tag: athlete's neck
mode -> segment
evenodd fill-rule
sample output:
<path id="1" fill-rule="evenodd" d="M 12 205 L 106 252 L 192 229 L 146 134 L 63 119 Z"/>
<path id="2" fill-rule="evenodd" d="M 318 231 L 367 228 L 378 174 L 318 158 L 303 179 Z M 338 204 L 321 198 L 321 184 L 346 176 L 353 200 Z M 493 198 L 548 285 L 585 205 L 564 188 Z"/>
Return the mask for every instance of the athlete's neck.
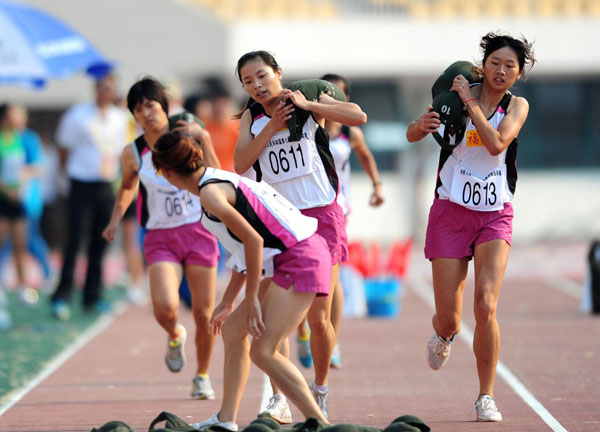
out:
<path id="1" fill-rule="evenodd" d="M 164 134 L 168 132 L 168 123 L 164 123 L 166 124 L 161 128 L 157 129 L 146 130 L 144 134 L 144 138 L 147 144 L 150 148 L 151 149 L 153 149 L 154 145 L 159 138 Z"/>
<path id="2" fill-rule="evenodd" d="M 500 103 L 505 94 L 505 90 L 498 91 L 484 84 L 479 87 L 479 96 L 474 91 L 474 95 L 478 100 L 479 104 L 484 114 L 488 117 L 494 112 Z"/>

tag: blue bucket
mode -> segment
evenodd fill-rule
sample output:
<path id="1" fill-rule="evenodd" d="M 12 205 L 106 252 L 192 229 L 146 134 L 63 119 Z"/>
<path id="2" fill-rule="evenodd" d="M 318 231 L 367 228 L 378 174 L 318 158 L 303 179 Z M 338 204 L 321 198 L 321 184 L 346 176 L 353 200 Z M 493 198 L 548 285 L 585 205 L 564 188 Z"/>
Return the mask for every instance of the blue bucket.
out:
<path id="1" fill-rule="evenodd" d="M 396 317 L 400 310 L 400 296 L 402 289 L 402 284 L 400 280 L 396 278 L 378 278 L 374 279 L 367 279 L 364 281 L 368 315 L 375 317 Z"/>

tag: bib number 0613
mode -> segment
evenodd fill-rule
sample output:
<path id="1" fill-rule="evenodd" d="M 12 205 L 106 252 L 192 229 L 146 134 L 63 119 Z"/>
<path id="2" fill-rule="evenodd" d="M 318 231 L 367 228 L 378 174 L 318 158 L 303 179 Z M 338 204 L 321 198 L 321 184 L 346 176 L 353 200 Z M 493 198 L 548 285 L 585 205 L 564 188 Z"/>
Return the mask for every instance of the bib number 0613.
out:
<path id="1" fill-rule="evenodd" d="M 482 187 L 480 183 L 466 181 L 464 185 L 462 193 L 463 204 L 468 205 L 478 206 L 483 203 L 484 206 L 493 206 L 497 203 L 496 186 L 494 183 L 487 183 Z"/>

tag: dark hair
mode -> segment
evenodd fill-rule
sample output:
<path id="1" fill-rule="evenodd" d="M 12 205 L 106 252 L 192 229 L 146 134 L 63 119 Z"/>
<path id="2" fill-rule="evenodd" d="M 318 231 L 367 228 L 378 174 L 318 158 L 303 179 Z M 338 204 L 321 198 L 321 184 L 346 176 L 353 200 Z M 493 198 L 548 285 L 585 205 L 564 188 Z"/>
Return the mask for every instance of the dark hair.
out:
<path id="1" fill-rule="evenodd" d="M 526 64 L 529 64 L 529 70 L 531 69 L 536 61 L 533 49 L 533 43 L 530 43 L 522 34 L 520 40 L 505 34 L 491 32 L 482 37 L 480 44 L 483 54 L 482 66 L 484 65 L 487 59 L 492 52 L 505 47 L 509 47 L 514 51 L 517 56 L 519 64 L 519 71 L 524 73 L 524 68 Z"/>
<path id="2" fill-rule="evenodd" d="M 189 175 L 198 170 L 203 164 L 201 153 L 201 145 L 195 138 L 186 132 L 178 131 L 171 131 L 161 136 L 156 142 L 152 151 L 152 161 L 154 166 L 157 171 L 162 169 L 172 171 L 184 175 Z"/>
<path id="3" fill-rule="evenodd" d="M 10 110 L 11 105 L 7 103 L 2 103 L 4 104 L 0 104 L 0 122 L 3 122 L 8 114 L 8 113 Z"/>
<path id="4" fill-rule="evenodd" d="M 249 52 L 240 57 L 237 63 L 236 70 L 236 75 L 239 81 L 243 83 L 241 75 L 241 68 L 248 62 L 252 60 L 262 60 L 267 66 L 272 68 L 274 72 L 281 69 L 274 57 L 274 55 L 264 50 L 260 50 L 256 51 Z M 256 103 L 253 98 L 249 98 L 239 113 L 233 116 L 234 119 L 239 119 L 242 115 L 245 110 L 249 108 L 252 104 Z"/>
<path id="5" fill-rule="evenodd" d="M 145 99 L 152 101 L 157 101 L 161 106 L 164 112 L 168 115 L 168 97 L 164 86 L 156 79 L 148 76 L 135 83 L 130 89 L 127 98 L 127 105 L 129 110 L 133 114 L 135 107 Z"/>
<path id="6" fill-rule="evenodd" d="M 208 96 L 204 93 L 195 93 L 186 97 L 183 103 L 183 108 L 187 111 L 191 113 L 195 114 L 197 107 L 200 102 L 210 100 Z"/>
<path id="7" fill-rule="evenodd" d="M 344 87 L 343 91 L 347 98 L 348 97 L 350 96 L 350 85 L 348 80 L 344 77 L 340 75 L 329 73 L 331 74 L 325 74 L 319 79 L 324 80 L 330 82 L 334 81 L 341 82 L 343 83 Z"/>
<path id="8" fill-rule="evenodd" d="M 249 52 L 245 54 L 238 60 L 236 68 L 236 75 L 242 83 L 241 69 L 248 61 L 253 60 L 259 59 L 263 61 L 266 65 L 270 67 L 275 71 L 279 70 L 281 68 L 276 61 L 273 54 L 263 50 Z"/>

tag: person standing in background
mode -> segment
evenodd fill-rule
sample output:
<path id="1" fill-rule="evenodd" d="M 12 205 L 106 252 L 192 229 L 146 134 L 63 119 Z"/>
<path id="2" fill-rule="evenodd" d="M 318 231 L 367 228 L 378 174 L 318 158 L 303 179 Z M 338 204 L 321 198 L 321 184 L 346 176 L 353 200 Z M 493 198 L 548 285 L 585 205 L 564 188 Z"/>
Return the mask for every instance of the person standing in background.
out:
<path id="1" fill-rule="evenodd" d="M 212 115 L 206 122 L 206 128 L 212 137 L 214 148 L 223 170 L 234 172 L 234 152 L 239 133 L 239 121 L 232 119 L 232 101 L 229 93 L 223 85 L 217 85 L 212 91 L 211 102 L 212 100 Z"/>
<path id="2" fill-rule="evenodd" d="M 66 169 L 70 184 L 67 215 L 68 237 L 63 253 L 63 263 L 60 281 L 51 298 L 53 316 L 64 321 L 70 318 L 70 302 L 73 288 L 76 259 L 81 240 L 85 233 L 89 235 L 89 243 L 87 253 L 88 266 L 83 291 L 83 307 L 85 311 L 106 312 L 109 308 L 108 303 L 102 299 L 102 263 L 107 244 L 101 233 L 110 220 L 114 198 L 112 183 L 119 177 L 119 156 L 123 147 L 127 144 L 129 123 L 126 111 L 115 105 L 117 85 L 116 77 L 110 73 L 95 82 L 95 102 L 78 104 L 69 109 L 61 118 L 56 137 L 61 149 L 61 159 L 66 165 Z"/>
<path id="3" fill-rule="evenodd" d="M 369 204 L 374 207 L 380 206 L 384 201 L 381 183 L 377 166 L 374 158 L 366 143 L 362 130 L 356 126 L 350 127 L 334 121 L 326 120 L 325 128 L 329 135 L 329 148 L 334 160 L 336 172 L 339 179 L 339 192 L 337 201 L 343 210 L 346 226 L 351 207 L 350 172 L 350 157 L 353 150 L 356 154 L 363 169 L 371 180 L 373 189 L 369 199 Z M 339 369 L 342 365 L 341 354 L 338 344 L 340 327 L 344 302 L 344 294 L 339 277 L 336 286 L 333 292 L 331 320 L 336 336 L 336 341 L 330 361 L 332 367 Z M 304 367 L 312 367 L 312 357 L 310 349 L 310 333 L 305 324 L 305 319 L 298 329 L 297 341 L 299 361 Z M 320 78 L 329 82 L 340 88 L 346 97 L 346 101 L 350 101 L 350 83 L 345 77 L 335 74 L 327 74 Z"/>
<path id="4" fill-rule="evenodd" d="M 27 226 L 26 213 L 23 201 L 25 189 L 28 179 L 32 174 L 27 167 L 26 154 L 22 136 L 19 130 L 19 110 L 16 105 L 4 104 L 0 106 L 0 245 L 8 234 L 12 235 L 12 245 L 17 281 L 17 289 L 21 300 L 26 304 L 35 304 L 39 297 L 37 291 L 29 286 L 26 279 L 25 270 L 27 251 Z"/>

